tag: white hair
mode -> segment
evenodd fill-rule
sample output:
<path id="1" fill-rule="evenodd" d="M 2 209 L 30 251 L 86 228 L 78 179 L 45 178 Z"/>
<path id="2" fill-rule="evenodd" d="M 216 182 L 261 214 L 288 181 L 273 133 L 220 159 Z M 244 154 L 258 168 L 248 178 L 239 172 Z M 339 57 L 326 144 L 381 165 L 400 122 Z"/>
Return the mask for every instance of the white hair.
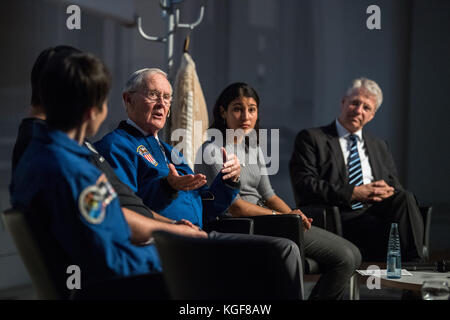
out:
<path id="1" fill-rule="evenodd" d="M 161 74 L 167 78 L 167 73 L 158 68 L 146 68 L 135 71 L 131 74 L 128 79 L 122 91 L 123 93 L 125 92 L 136 91 L 137 89 L 142 87 L 143 85 L 144 76 L 148 75 L 149 76 L 153 74 Z"/>
<path id="2" fill-rule="evenodd" d="M 361 89 L 362 88 L 366 90 L 372 95 L 375 97 L 376 101 L 375 112 L 381 105 L 383 100 L 383 96 L 381 88 L 378 85 L 375 81 L 362 77 L 353 80 L 352 84 L 347 90 L 346 94 L 347 96 L 351 96 L 355 90 Z"/>

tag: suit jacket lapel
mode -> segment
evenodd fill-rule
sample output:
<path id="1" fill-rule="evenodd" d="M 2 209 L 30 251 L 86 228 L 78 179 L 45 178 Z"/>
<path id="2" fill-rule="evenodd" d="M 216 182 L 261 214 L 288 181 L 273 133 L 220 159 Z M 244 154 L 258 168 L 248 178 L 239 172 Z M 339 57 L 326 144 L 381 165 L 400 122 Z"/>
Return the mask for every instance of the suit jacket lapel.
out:
<path id="1" fill-rule="evenodd" d="M 339 140 L 335 123 L 333 121 L 329 126 L 325 127 L 325 131 L 327 134 L 327 144 L 331 151 L 332 156 L 334 161 L 337 165 L 340 177 L 344 183 L 348 183 L 348 177 L 347 168 L 346 168 L 342 151 Z"/>
<path id="2" fill-rule="evenodd" d="M 379 161 L 376 161 L 376 152 L 374 152 L 375 147 L 371 137 L 366 135 L 363 132 L 363 137 L 365 145 L 368 155 L 373 177 L 375 181 L 380 179 L 380 173 L 381 171 L 379 165 Z"/>

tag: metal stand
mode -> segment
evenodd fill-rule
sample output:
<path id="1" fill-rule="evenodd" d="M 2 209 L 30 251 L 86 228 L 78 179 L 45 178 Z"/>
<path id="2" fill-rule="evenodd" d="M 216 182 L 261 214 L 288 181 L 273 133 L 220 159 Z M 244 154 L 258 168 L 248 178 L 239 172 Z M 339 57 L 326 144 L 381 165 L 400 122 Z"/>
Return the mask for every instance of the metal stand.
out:
<path id="1" fill-rule="evenodd" d="M 184 23 L 180 23 L 179 18 L 180 14 L 179 9 L 174 8 L 175 3 L 183 2 L 181 0 L 160 0 L 160 4 L 162 11 L 162 15 L 166 20 L 166 35 L 163 37 L 150 36 L 145 33 L 142 28 L 142 18 L 139 16 L 136 17 L 136 21 L 139 33 L 145 40 L 152 41 L 161 42 L 166 44 L 167 74 L 170 76 L 173 65 L 173 58 L 174 36 L 175 33 L 178 28 L 184 28 L 192 30 L 198 26 L 202 22 L 204 14 L 204 6 L 202 5 L 200 9 L 200 13 L 198 19 L 194 22 L 190 24 Z"/>

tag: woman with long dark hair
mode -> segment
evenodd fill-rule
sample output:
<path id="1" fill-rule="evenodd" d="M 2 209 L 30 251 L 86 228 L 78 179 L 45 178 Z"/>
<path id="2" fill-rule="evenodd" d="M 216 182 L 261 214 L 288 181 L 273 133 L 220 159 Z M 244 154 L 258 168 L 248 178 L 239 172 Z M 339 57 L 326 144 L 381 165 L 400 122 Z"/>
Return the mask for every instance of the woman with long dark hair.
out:
<path id="1" fill-rule="evenodd" d="M 319 263 L 322 274 L 320 279 L 310 295 L 310 299 L 343 299 L 344 289 L 350 278 L 361 263 L 361 256 L 359 250 L 350 242 L 334 234 L 311 225 L 312 219 L 308 218 L 298 209 L 292 210 L 274 191 L 271 186 L 267 169 L 258 139 L 259 135 L 260 101 L 258 94 L 252 87 L 245 83 L 233 83 L 224 89 L 217 99 L 213 112 L 213 120 L 210 129 L 211 138 L 204 143 L 199 154 L 202 161 L 197 156 L 195 171 L 206 175 L 208 181 L 212 181 L 222 168 L 220 148 L 224 147 L 229 154 L 233 151 L 238 157 L 242 166 L 240 177 L 240 193 L 229 209 L 228 214 L 235 217 L 246 217 L 260 215 L 297 214 L 302 217 L 303 224 L 306 230 L 304 235 L 305 247 L 305 255 L 313 259 Z"/>

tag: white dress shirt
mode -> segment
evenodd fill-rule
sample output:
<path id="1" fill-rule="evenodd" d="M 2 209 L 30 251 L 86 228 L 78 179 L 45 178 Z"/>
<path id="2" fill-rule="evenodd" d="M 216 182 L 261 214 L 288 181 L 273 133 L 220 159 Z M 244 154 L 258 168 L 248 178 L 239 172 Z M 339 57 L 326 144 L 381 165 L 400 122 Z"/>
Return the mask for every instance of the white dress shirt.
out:
<path id="1" fill-rule="evenodd" d="M 362 138 L 362 129 L 354 133 L 357 137 L 357 147 L 360 159 L 363 176 L 363 184 L 367 184 L 373 182 L 374 178 L 372 172 L 367 151 L 364 141 Z M 350 137 L 349 139 L 350 134 L 340 123 L 336 118 L 336 124 L 337 132 L 339 137 L 339 141 L 344 159 L 345 164 L 348 169 L 348 158 L 350 154 L 351 142 Z"/>

